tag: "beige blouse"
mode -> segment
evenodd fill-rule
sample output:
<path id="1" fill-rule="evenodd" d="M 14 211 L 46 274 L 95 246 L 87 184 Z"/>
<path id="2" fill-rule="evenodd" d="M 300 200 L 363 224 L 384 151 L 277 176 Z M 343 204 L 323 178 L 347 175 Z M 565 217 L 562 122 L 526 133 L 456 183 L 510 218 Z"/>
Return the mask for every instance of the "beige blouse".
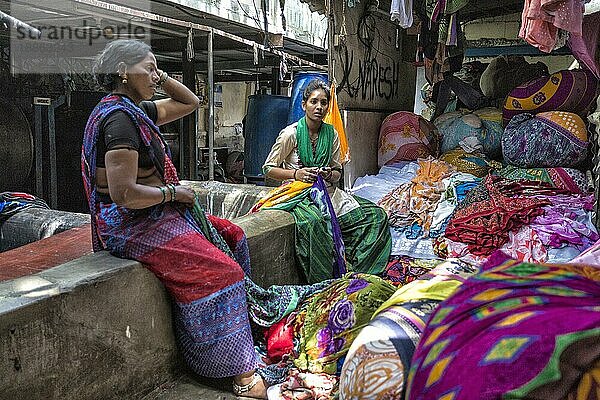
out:
<path id="1" fill-rule="evenodd" d="M 272 167 L 280 167 L 286 169 L 296 169 L 300 168 L 300 163 L 298 153 L 296 135 L 297 122 L 283 129 L 279 134 L 262 168 L 265 175 Z M 333 168 L 341 169 L 342 165 L 339 161 L 340 149 L 339 135 L 335 132 L 333 143 L 332 159 L 329 166 Z"/>
<path id="2" fill-rule="evenodd" d="M 262 168 L 266 175 L 270 169 L 274 167 L 280 167 L 286 169 L 296 169 L 300 168 L 300 162 L 298 154 L 296 135 L 297 122 L 283 129 L 279 134 Z M 354 197 L 339 188 L 335 187 L 334 193 L 330 193 L 333 207 L 338 217 L 360 206 Z M 335 133 L 333 141 L 332 158 L 329 166 L 336 169 L 341 170 L 342 165 L 339 161 L 340 155 L 340 143 L 337 131 Z M 332 185 L 328 181 L 327 185 Z"/>

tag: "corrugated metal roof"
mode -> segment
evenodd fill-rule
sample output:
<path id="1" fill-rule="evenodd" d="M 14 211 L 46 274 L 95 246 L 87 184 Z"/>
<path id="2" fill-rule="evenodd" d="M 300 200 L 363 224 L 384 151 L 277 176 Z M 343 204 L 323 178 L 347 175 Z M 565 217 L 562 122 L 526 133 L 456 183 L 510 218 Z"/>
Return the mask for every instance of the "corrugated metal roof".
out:
<path id="1" fill-rule="evenodd" d="M 280 47 L 255 52 L 254 48 L 264 44 L 264 36 L 261 29 L 257 28 L 181 6 L 174 7 L 167 2 L 151 0 L 152 5 L 151 12 L 137 9 L 138 0 L 121 0 L 119 7 L 131 7 L 132 11 L 125 15 L 121 12 L 113 10 L 108 6 L 113 3 L 97 2 L 102 4 L 96 5 L 95 0 L 55 0 L 48 2 L 0 0 L 0 10 L 19 11 L 14 15 L 27 16 L 22 21 L 36 26 L 52 17 L 52 25 L 68 27 L 80 25 L 85 22 L 90 26 L 119 26 L 120 21 L 132 20 L 134 24 L 143 24 L 145 30 L 151 37 L 152 48 L 164 69 L 170 72 L 181 70 L 183 43 L 187 36 L 187 23 L 209 27 L 222 31 L 213 44 L 213 59 L 215 71 L 215 81 L 238 80 L 242 81 L 257 78 L 269 81 L 272 77 L 272 70 L 279 67 L 283 52 L 290 65 L 300 68 L 327 68 L 327 51 L 323 48 L 284 36 Z M 199 72 L 207 71 L 208 58 L 207 53 L 207 34 L 195 28 L 193 37 L 196 67 Z M 91 46 L 85 46 L 76 61 L 90 63 L 96 53 Z M 0 17 L 0 45 L 9 42 L 11 31 L 4 28 Z M 66 65 L 76 63 L 71 59 Z M 151 20 L 149 14 L 157 18 Z M 274 36 L 268 39 L 279 39 Z"/>

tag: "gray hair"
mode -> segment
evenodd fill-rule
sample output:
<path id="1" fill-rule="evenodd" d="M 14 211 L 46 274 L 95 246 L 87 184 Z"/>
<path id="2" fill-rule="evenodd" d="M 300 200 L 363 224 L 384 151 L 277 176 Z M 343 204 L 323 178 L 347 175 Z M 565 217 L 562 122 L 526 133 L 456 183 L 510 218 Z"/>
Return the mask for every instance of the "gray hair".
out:
<path id="1" fill-rule="evenodd" d="M 108 43 L 104 49 L 97 57 L 92 70 L 98 85 L 103 89 L 110 92 L 116 88 L 120 78 L 117 72 L 120 64 L 123 63 L 128 66 L 135 65 L 141 61 L 151 52 L 151 48 L 148 44 L 138 40 L 128 39 L 119 39 Z"/>
<path id="2" fill-rule="evenodd" d="M 313 91 L 317 90 L 323 90 L 326 94 L 328 102 L 331 101 L 331 91 L 329 86 L 323 81 L 317 78 L 312 80 L 311 80 L 305 88 L 303 94 L 303 102 L 306 102 L 310 96 Z"/>

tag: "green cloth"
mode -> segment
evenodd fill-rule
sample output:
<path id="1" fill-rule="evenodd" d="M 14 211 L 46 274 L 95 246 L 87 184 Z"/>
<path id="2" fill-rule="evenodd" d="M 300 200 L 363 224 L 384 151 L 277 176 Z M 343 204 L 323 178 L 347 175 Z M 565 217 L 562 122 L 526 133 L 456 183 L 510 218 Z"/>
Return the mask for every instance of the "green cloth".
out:
<path id="1" fill-rule="evenodd" d="M 323 122 L 320 128 L 315 150 L 315 154 L 313 151 L 309 135 L 309 130 L 304 116 L 298 122 L 296 134 L 298 153 L 301 163 L 306 167 L 320 167 L 329 166 L 332 156 L 333 141 L 335 133 L 332 125 Z"/>
<path id="2" fill-rule="evenodd" d="M 295 219 L 295 237 L 296 261 L 303 271 L 309 283 L 316 283 L 332 278 L 332 269 L 335 258 L 333 237 L 329 227 L 331 223 L 321 211 L 322 204 L 315 203 L 310 196 L 311 189 L 309 188 L 287 201 L 269 208 L 289 211 Z M 377 274 L 384 272 L 391 250 L 391 236 L 385 211 L 368 200 L 355 197 L 361 207 L 337 217 L 345 247 L 346 269 L 350 271 Z M 335 132 L 332 125 L 325 123 L 321 125 L 315 151 L 313 152 L 305 117 L 298 121 L 296 133 L 300 161 L 304 167 L 321 167 L 330 165 Z"/>
<path id="3" fill-rule="evenodd" d="M 300 370 L 318 373 L 336 374 L 341 367 L 341 361 L 347 353 L 354 340 L 362 329 L 368 324 L 374 311 L 394 293 L 395 287 L 382 279 L 372 275 L 350 273 L 341 278 L 333 280 L 327 288 L 309 297 L 300 303 L 292 323 L 292 327 L 297 342 L 294 363 Z"/>
<path id="4" fill-rule="evenodd" d="M 444 11 L 443 9 L 439 16 L 445 15 L 449 15 L 457 12 L 469 4 L 469 0 L 447 0 L 445 4 Z M 437 4 L 440 0 L 426 0 L 425 6 L 428 18 L 432 18 L 435 9 Z"/>
<path id="5" fill-rule="evenodd" d="M 346 265 L 348 271 L 376 274 L 383 273 L 391 251 L 392 240 L 385 211 L 370 201 L 354 196 L 361 206 L 337 218 L 340 226 L 345 247 Z M 296 243 L 296 260 L 302 268 L 309 283 L 314 283 L 333 278 L 331 274 L 334 257 L 333 239 L 317 205 L 311 201 L 310 197 L 306 197 L 290 210 L 295 219 Z"/>

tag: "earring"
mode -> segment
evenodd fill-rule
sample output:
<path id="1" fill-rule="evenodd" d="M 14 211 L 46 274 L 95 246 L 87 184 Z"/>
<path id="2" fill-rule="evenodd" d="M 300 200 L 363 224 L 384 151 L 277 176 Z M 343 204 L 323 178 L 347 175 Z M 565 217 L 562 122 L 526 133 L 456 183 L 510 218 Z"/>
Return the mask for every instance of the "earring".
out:
<path id="1" fill-rule="evenodd" d="M 123 78 L 122 79 L 122 84 L 127 84 L 128 82 L 127 78 L 125 77 Z"/>

